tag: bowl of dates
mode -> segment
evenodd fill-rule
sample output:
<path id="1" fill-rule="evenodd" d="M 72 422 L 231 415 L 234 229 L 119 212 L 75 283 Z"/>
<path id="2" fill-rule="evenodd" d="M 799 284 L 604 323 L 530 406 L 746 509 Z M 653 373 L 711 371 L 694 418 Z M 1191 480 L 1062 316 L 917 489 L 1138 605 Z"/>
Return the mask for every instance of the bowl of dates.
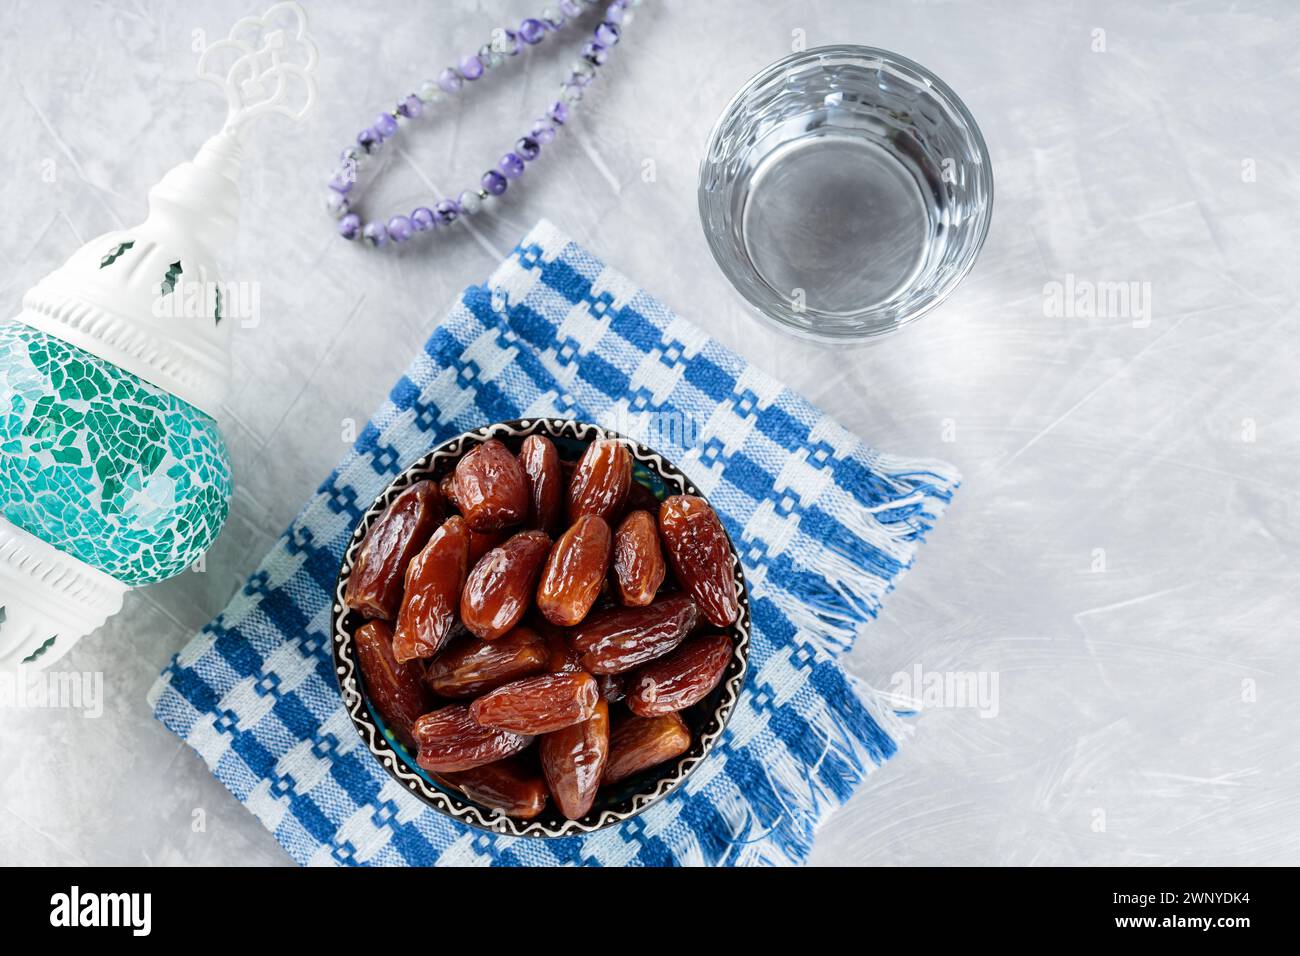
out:
<path id="1" fill-rule="evenodd" d="M 514 836 L 559 837 L 590 832 L 626 821 L 677 788 L 711 752 L 734 708 L 745 675 L 750 628 L 749 596 L 738 556 L 719 518 L 688 477 L 654 450 L 597 425 L 557 419 L 523 419 L 478 428 L 441 444 L 397 476 L 364 513 L 345 552 L 334 592 L 331 648 L 344 704 L 366 747 L 400 785 L 437 810 L 467 825 Z"/>

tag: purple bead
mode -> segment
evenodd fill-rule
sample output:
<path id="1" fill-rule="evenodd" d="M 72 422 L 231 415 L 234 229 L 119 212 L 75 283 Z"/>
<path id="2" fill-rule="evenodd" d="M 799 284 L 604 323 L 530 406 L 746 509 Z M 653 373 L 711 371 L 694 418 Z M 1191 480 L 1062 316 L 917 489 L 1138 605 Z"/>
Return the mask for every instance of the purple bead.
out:
<path id="1" fill-rule="evenodd" d="M 540 154 L 540 145 L 534 138 L 525 136 L 519 139 L 515 145 L 515 152 L 525 160 L 530 162 Z"/>
<path id="2" fill-rule="evenodd" d="M 595 30 L 595 41 L 606 47 L 611 47 L 618 43 L 620 32 L 618 26 L 614 23 L 607 21 L 601 23 Z"/>
<path id="3" fill-rule="evenodd" d="M 605 12 L 605 22 L 620 25 L 624 22 L 625 16 L 625 11 L 624 4 L 616 1 L 610 5 Z"/>
<path id="4" fill-rule="evenodd" d="M 532 138 L 536 140 L 538 144 L 543 145 L 551 143 L 554 139 L 556 134 L 555 127 L 549 119 L 543 118 L 537 120 L 533 125 L 531 131 Z"/>
<path id="5" fill-rule="evenodd" d="M 581 13 L 582 9 L 577 0 L 560 0 L 559 7 L 560 12 L 570 19 L 576 18 Z"/>
<path id="6" fill-rule="evenodd" d="M 449 225 L 455 221 L 459 215 L 459 208 L 455 202 L 449 199 L 445 199 L 438 202 L 434 208 L 434 212 L 439 222 L 444 225 Z"/>
<path id="7" fill-rule="evenodd" d="M 472 81 L 481 77 L 484 71 L 482 62 L 476 54 L 471 54 L 466 56 L 460 60 L 459 71 L 465 80 Z"/>
<path id="8" fill-rule="evenodd" d="M 391 218 L 387 224 L 387 231 L 389 235 L 394 241 L 401 242 L 405 241 L 410 238 L 413 232 L 413 225 L 410 219 L 405 216 L 398 215 Z"/>
<path id="9" fill-rule="evenodd" d="M 413 119 L 418 118 L 422 115 L 423 109 L 423 104 L 417 95 L 411 94 L 402 100 L 398 106 L 398 112 L 405 117 Z"/>
<path id="10" fill-rule="evenodd" d="M 382 113 L 377 117 L 373 128 L 382 138 L 387 139 L 396 133 L 398 129 L 397 123 L 393 116 L 387 113 Z"/>
<path id="11" fill-rule="evenodd" d="M 567 121 L 569 117 L 569 109 L 567 105 L 561 101 L 556 101 L 549 110 L 547 114 L 554 123 L 558 125 L 564 125 Z"/>
<path id="12" fill-rule="evenodd" d="M 409 218 L 414 229 L 419 232 L 427 231 L 433 228 L 436 223 L 434 212 L 426 207 L 419 207 L 412 211 Z"/>
<path id="13" fill-rule="evenodd" d="M 510 179 L 517 178 L 523 174 L 524 170 L 524 162 L 516 152 L 508 152 L 499 159 L 498 167 L 503 174 Z"/>
<path id="14" fill-rule="evenodd" d="M 375 151 L 380 145 L 383 139 L 374 129 L 368 128 L 361 131 L 357 137 L 357 144 L 368 153 Z"/>
<path id="15" fill-rule="evenodd" d="M 575 69 L 569 76 L 564 85 L 580 88 L 584 87 L 589 84 L 594 77 L 594 69 L 583 61 L 582 66 L 586 67 L 586 72 Z"/>
<path id="16" fill-rule="evenodd" d="M 448 94 L 452 94 L 458 91 L 462 85 L 462 79 L 459 73 L 449 67 L 440 74 L 438 80 L 438 84 L 441 89 Z"/>
<path id="17" fill-rule="evenodd" d="M 521 22 L 518 33 L 523 40 L 530 45 L 534 45 L 540 42 L 544 37 L 546 30 L 545 25 L 539 20 L 532 18 L 528 18 Z"/>
<path id="18" fill-rule="evenodd" d="M 492 195 L 499 196 L 505 192 L 508 184 L 506 178 L 499 172 L 495 170 L 489 170 L 482 175 L 481 182 L 482 187 Z"/>
<path id="19" fill-rule="evenodd" d="M 582 49 L 582 57 L 595 66 L 599 66 L 604 64 L 608 57 L 608 51 L 605 45 L 593 40 L 588 42 Z"/>
<path id="20" fill-rule="evenodd" d="M 387 231 L 382 223 L 373 221 L 366 224 L 362 231 L 362 236 L 366 242 L 373 246 L 378 247 L 385 245 L 388 241 L 389 237 Z"/>
<path id="21" fill-rule="evenodd" d="M 342 218 L 339 222 L 338 230 L 340 235 L 344 238 L 350 240 L 354 240 L 361 232 L 362 223 L 359 216 L 354 213 L 350 213 Z"/>

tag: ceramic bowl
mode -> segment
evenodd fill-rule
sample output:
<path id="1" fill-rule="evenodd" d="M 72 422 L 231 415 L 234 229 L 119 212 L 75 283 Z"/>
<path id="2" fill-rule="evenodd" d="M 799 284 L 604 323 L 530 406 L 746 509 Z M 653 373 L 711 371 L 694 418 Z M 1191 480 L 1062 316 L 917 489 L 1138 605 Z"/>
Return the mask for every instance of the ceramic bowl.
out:
<path id="1" fill-rule="evenodd" d="M 692 733 L 692 745 L 683 755 L 601 791 L 590 813 L 578 820 L 568 820 L 558 813 L 552 800 L 541 817 L 519 821 L 470 799 L 440 782 L 417 765 L 414 754 L 395 738 L 371 705 L 357 662 L 352 638 L 364 619 L 344 606 L 343 597 L 358 549 L 372 523 L 403 490 L 419 480 L 444 478 L 466 452 L 495 437 L 515 451 L 528 435 L 544 434 L 555 443 L 562 459 L 575 460 L 592 440 L 608 438 L 624 442 L 633 457 L 634 478 L 661 500 L 672 494 L 699 494 L 699 490 L 681 470 L 658 453 L 615 432 L 591 424 L 559 419 L 521 419 L 482 427 L 443 442 L 397 476 L 370 505 L 355 529 L 345 553 L 333 593 L 331 643 L 335 670 L 346 709 L 365 746 L 393 779 L 435 810 L 469 826 L 507 835 L 552 838 L 582 834 L 619 824 L 641 812 L 676 789 L 706 759 L 720 737 L 736 703 L 746 672 L 751 621 L 747 586 L 735 547 L 731 546 L 731 568 L 740 607 L 739 618 L 730 630 L 734 645 L 733 655 L 721 682 L 706 699 L 681 713 Z"/>

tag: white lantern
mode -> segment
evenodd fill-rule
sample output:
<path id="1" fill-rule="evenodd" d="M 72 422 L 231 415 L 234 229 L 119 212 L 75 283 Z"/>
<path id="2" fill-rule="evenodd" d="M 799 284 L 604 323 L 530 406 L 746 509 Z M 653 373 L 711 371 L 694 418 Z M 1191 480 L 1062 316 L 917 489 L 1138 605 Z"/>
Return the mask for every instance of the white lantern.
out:
<path id="1" fill-rule="evenodd" d="M 272 112 L 300 120 L 314 105 L 316 53 L 301 6 L 282 1 L 259 17 L 242 20 L 200 58 L 199 74 L 223 86 L 229 103 L 225 125 L 188 161 L 173 168 L 149 191 L 149 215 L 142 224 L 94 238 L 24 295 L 21 313 L 0 325 L 0 665 L 47 666 L 120 608 L 126 589 L 165 579 L 188 568 L 209 548 L 225 521 L 232 489 L 229 461 L 215 418 L 229 379 L 230 293 L 218 278 L 217 257 L 237 238 L 240 135 L 252 118 Z"/>

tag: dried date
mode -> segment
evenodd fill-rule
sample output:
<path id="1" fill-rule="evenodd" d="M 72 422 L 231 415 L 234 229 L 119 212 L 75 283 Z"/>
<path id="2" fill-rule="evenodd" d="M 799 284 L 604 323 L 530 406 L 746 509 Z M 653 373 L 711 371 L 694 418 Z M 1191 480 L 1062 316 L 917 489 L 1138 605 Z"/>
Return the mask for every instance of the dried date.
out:
<path id="1" fill-rule="evenodd" d="M 582 665 L 593 674 L 614 674 L 626 672 L 672 651 L 679 646 L 698 621 L 698 610 L 689 596 L 679 594 L 668 596 L 653 604 L 637 608 L 615 608 L 595 614 L 574 631 L 571 639 L 574 647 L 583 654 Z"/>
<path id="2" fill-rule="evenodd" d="M 398 615 L 393 644 L 394 656 L 401 662 L 434 656 L 449 638 L 456 622 L 460 596 L 468 568 L 468 530 L 462 517 L 452 516 L 436 530 L 423 550 L 412 560 L 407 570 L 404 595 Z"/>
<path id="3" fill-rule="evenodd" d="M 625 606 L 644 606 L 652 602 L 666 575 L 666 567 L 660 545 L 655 517 L 649 511 L 631 511 L 619 525 L 614 535 L 612 549 L 612 566 L 619 599 Z"/>
<path id="4" fill-rule="evenodd" d="M 718 516 L 703 499 L 690 495 L 678 495 L 666 499 L 659 508 L 659 531 L 675 575 L 683 588 L 694 598 L 702 615 L 716 627 L 729 627 L 737 618 L 739 610 L 732 570 L 732 561 L 728 538 Z"/>
<path id="5" fill-rule="evenodd" d="M 564 480 L 557 451 L 552 441 L 544 435 L 530 435 L 522 443 L 518 457 L 519 464 L 527 482 L 530 501 L 528 519 L 528 527 L 552 534 L 558 532 L 563 508 Z"/>
<path id="6" fill-rule="evenodd" d="M 670 654 L 653 661 L 632 675 L 627 694 L 627 706 L 635 715 L 651 717 L 685 709 L 704 699 L 718 684 L 726 670 L 733 653 L 732 639 L 727 635 L 714 633 L 691 638 Z"/>
<path id="7" fill-rule="evenodd" d="M 608 758 L 602 783 L 609 786 L 665 761 L 679 756 L 689 748 L 691 740 L 690 731 L 678 713 L 673 712 L 662 716 L 648 717 L 633 716 L 620 723 L 611 733 Z"/>
<path id="8" fill-rule="evenodd" d="M 532 819 L 542 814 L 547 802 L 547 787 L 543 778 L 530 771 L 517 759 L 507 759 L 467 770 L 439 775 L 443 780 L 458 789 L 469 798 L 487 806 L 500 810 L 509 816 L 520 819 Z"/>
<path id="9" fill-rule="evenodd" d="M 469 707 L 457 704 L 441 708 L 420 717 L 412 727 L 412 734 L 418 747 L 417 764 L 432 773 L 449 773 L 473 769 L 519 753 L 532 743 L 534 737 L 483 726 L 471 717 Z"/>
<path id="10" fill-rule="evenodd" d="M 434 481 L 419 481 L 403 491 L 374 522 L 359 549 L 349 577 L 344 599 L 346 606 L 369 618 L 391 621 L 396 616 L 401 601 L 405 574 L 410 561 L 424 546 L 433 532 L 443 520 L 444 510 L 442 495 Z"/>
<path id="11" fill-rule="evenodd" d="M 590 674 L 579 672 L 564 674 L 545 674 L 516 681 L 502 686 L 475 700 L 470 706 L 471 717 L 485 726 L 530 735 L 549 733 L 588 719 L 592 716 L 600 699 L 597 682 Z"/>
<path id="12" fill-rule="evenodd" d="M 601 439 L 590 444 L 578 463 L 568 487 L 567 508 L 568 520 L 572 522 L 585 515 L 595 515 L 611 523 L 621 515 L 632 481 L 632 457 L 621 442 L 611 439 Z"/>
<path id="13" fill-rule="evenodd" d="M 545 639 L 533 629 L 520 625 L 494 642 L 486 642 L 467 636 L 453 642 L 430 663 L 425 673 L 428 688 L 441 697 L 459 699 L 474 698 L 505 683 L 549 670 L 550 650 Z"/>
<path id="14" fill-rule="evenodd" d="M 354 643 L 357 661 L 368 697 L 385 723 L 399 739 L 408 744 L 412 744 L 411 727 L 418 718 L 430 709 L 431 699 L 421 680 L 421 673 L 418 664 L 398 662 L 394 656 L 392 646 L 392 629 L 385 621 L 368 621 L 355 632 Z"/>
<path id="15" fill-rule="evenodd" d="M 538 609 L 550 623 L 568 628 L 582 621 L 599 595 L 609 566 L 611 546 L 610 528 L 602 518 L 587 514 L 577 520 L 556 542 L 547 558 L 538 587 L 536 601 Z"/>
<path id="16" fill-rule="evenodd" d="M 537 630 L 544 635 L 548 650 L 548 670 L 555 673 L 571 673 L 583 670 L 581 662 L 581 653 L 576 650 L 568 638 L 567 629 L 559 628 L 537 615 L 535 622 Z"/>
<path id="17" fill-rule="evenodd" d="M 538 743 L 543 773 L 550 791 L 562 813 L 569 819 L 578 819 L 587 814 L 593 805 L 601 782 L 609 751 L 609 710 L 607 701 L 601 700 L 589 719 L 543 736 Z"/>
<path id="18" fill-rule="evenodd" d="M 471 528 L 469 532 L 469 564 L 472 569 L 481 559 L 487 553 L 507 539 L 507 532 L 501 531 L 483 533 L 475 531 Z"/>
<path id="19" fill-rule="evenodd" d="M 484 641 L 492 641 L 511 630 L 521 620 L 531 603 L 542 567 L 551 547 L 551 539 L 543 531 L 525 531 L 510 538 L 503 544 L 487 552 L 474 566 L 467 579 L 461 595 L 460 610 L 461 619 L 468 631 Z"/>
<path id="20" fill-rule="evenodd" d="M 616 703 L 624 699 L 626 695 L 626 682 L 624 676 L 620 674 L 602 674 L 596 676 L 602 699 L 610 703 Z"/>
<path id="21" fill-rule="evenodd" d="M 455 498 L 455 488 L 454 473 L 444 476 L 439 482 L 439 488 L 441 493 L 448 508 L 459 513 L 459 507 L 456 503 Z"/>
<path id="22" fill-rule="evenodd" d="M 568 628 L 556 626 L 538 614 L 528 618 L 538 632 L 546 639 L 546 669 L 555 674 L 571 674 L 582 669 L 582 657 L 568 640 Z"/>
<path id="23" fill-rule="evenodd" d="M 496 531 L 523 522 L 528 515 L 529 497 L 526 479 L 514 455 L 497 439 L 490 439 L 461 458 L 454 471 L 450 495 L 471 529 L 481 533 Z"/>

